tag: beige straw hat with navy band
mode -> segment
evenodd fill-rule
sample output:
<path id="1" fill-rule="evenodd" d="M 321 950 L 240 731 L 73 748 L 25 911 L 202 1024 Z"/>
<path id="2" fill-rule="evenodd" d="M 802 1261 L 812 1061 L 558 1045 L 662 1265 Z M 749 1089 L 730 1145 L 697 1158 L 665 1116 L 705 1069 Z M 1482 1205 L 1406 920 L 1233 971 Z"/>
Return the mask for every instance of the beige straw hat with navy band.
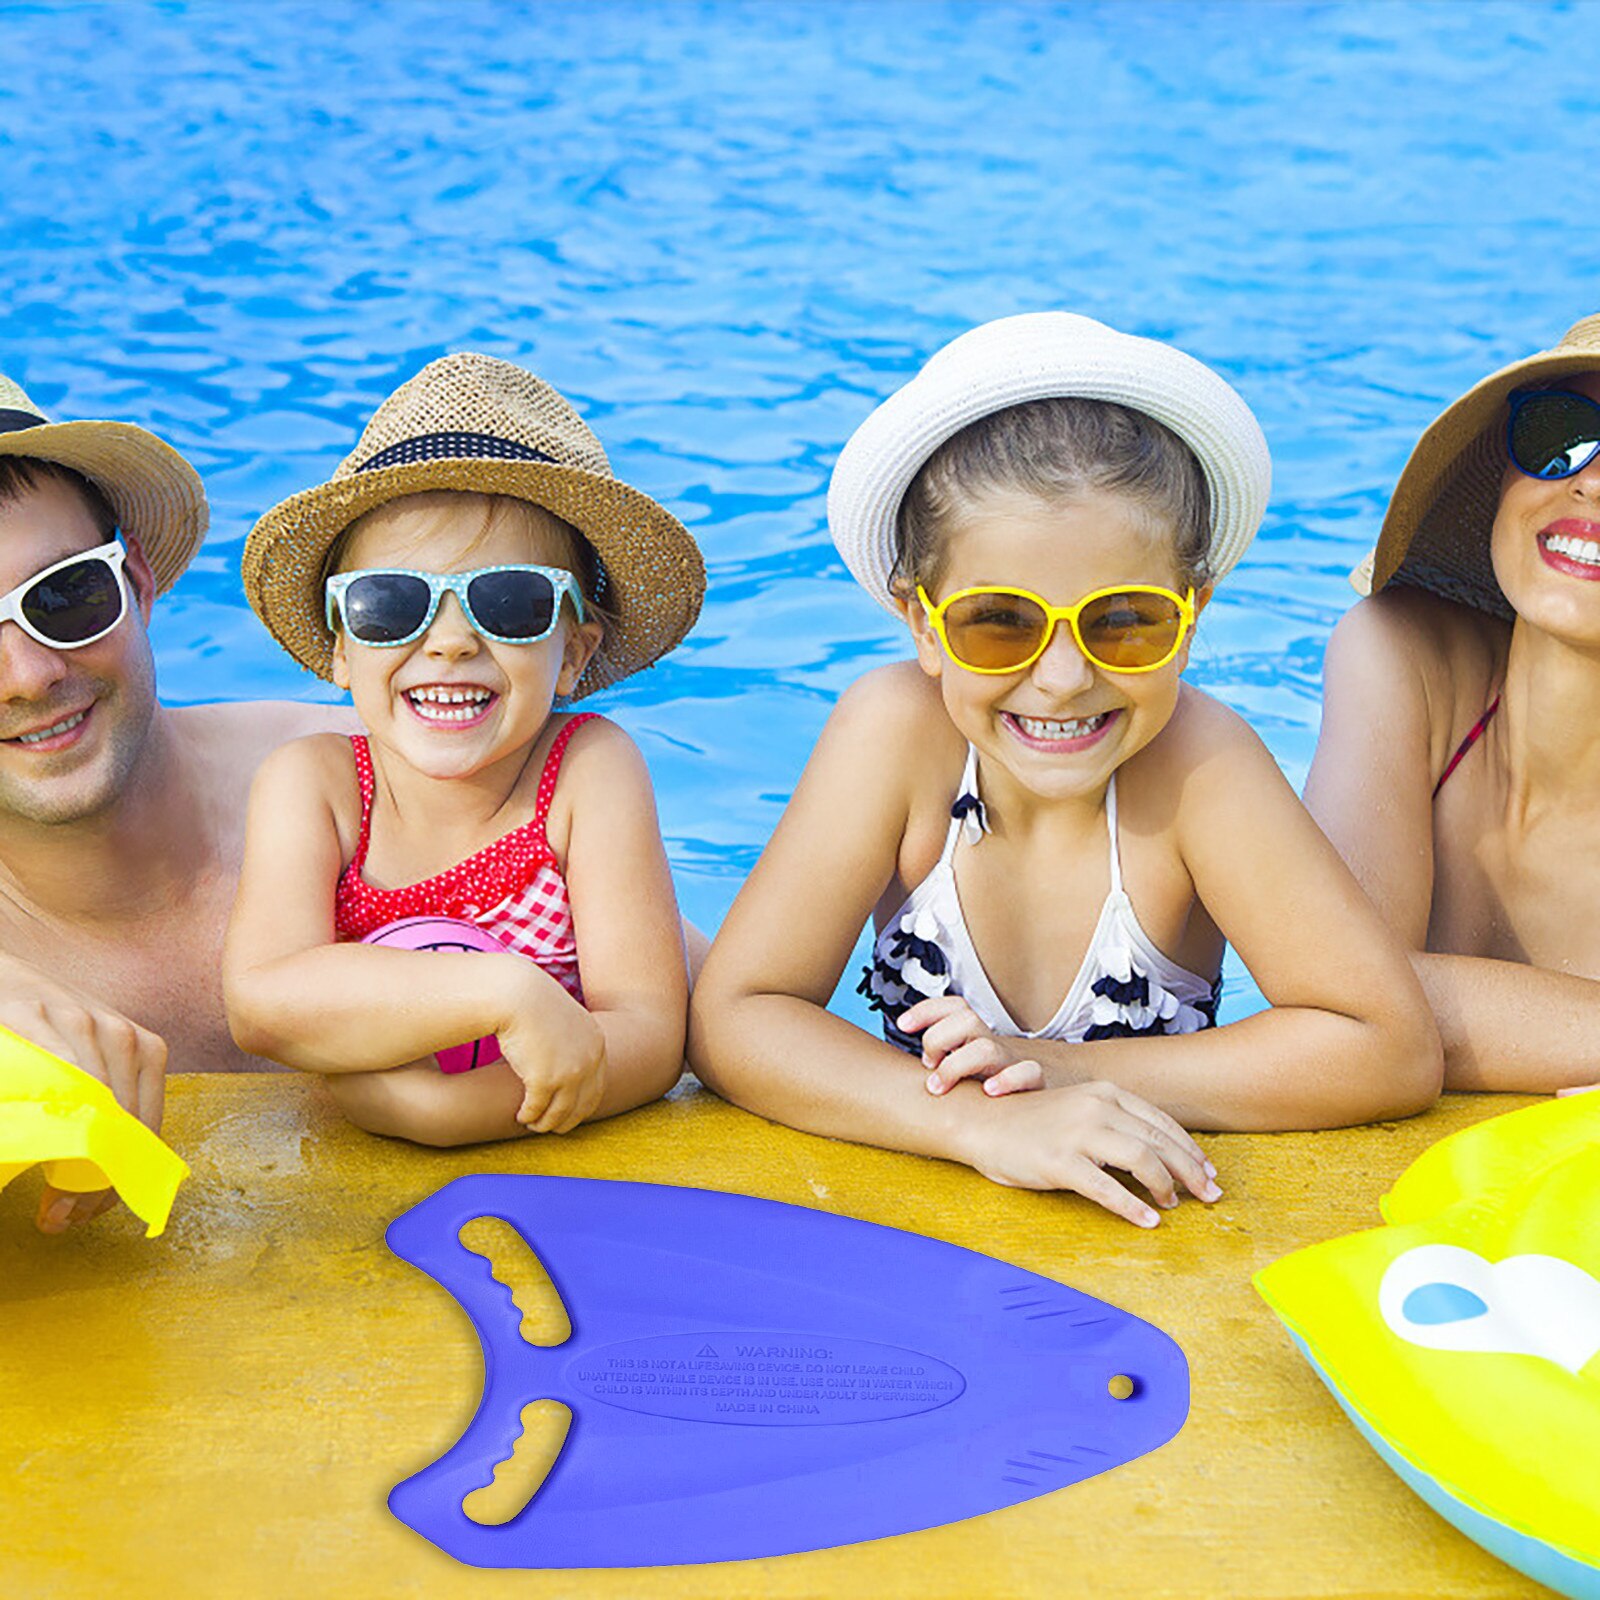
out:
<path id="1" fill-rule="evenodd" d="M 682 641 L 697 617 L 705 589 L 704 563 L 698 547 L 682 523 L 654 501 L 615 478 L 598 440 L 562 395 L 520 366 L 484 355 L 463 352 L 433 362 L 386 399 L 329 482 L 289 498 L 260 518 L 245 543 L 242 581 L 251 604 L 274 637 L 303 665 L 324 678 L 331 678 L 333 635 L 326 624 L 323 592 L 328 554 L 342 531 L 366 512 L 405 495 L 442 489 L 508 495 L 535 503 L 578 529 L 598 553 L 605 575 L 599 598 L 610 614 L 603 642 L 571 698 L 577 699 L 652 664 Z"/>
<path id="2" fill-rule="evenodd" d="M 896 560 L 898 507 L 919 470 L 944 442 L 971 423 L 1014 405 L 1047 398 L 1080 398 L 1115 402 L 1153 417 L 1171 429 L 1195 453 L 1207 483 L 1211 518 L 1210 567 L 1218 579 L 1238 561 L 1262 524 L 1270 489 L 1270 455 L 1261 428 L 1243 399 L 1221 377 L 1193 357 L 1156 340 L 1123 334 L 1084 315 L 1055 311 L 1013 315 L 972 328 L 938 351 L 919 373 L 869 415 L 847 442 L 835 468 L 827 500 L 831 535 L 852 574 L 884 608 L 900 613 L 889 584 Z"/>
<path id="3" fill-rule="evenodd" d="M 204 540 L 210 514 L 200 476 L 176 450 L 148 431 L 126 422 L 99 420 L 51 422 L 15 382 L 0 375 L 0 455 L 48 461 L 72 469 L 95 484 L 110 505 L 124 534 L 137 541 L 152 571 L 159 594 L 172 587 Z"/>
<path id="4" fill-rule="evenodd" d="M 1506 366 L 1477 384 L 1439 416 L 1421 436 L 1399 479 L 1374 550 L 1350 574 L 1352 585 L 1362 594 L 1374 593 L 1392 583 L 1422 588 L 1505 619 L 1513 613 L 1493 574 L 1489 540 L 1499 504 L 1502 478 L 1509 463 L 1506 436 L 1509 398 L 1519 389 L 1558 386 L 1561 379 L 1585 372 L 1600 372 L 1600 314 L 1576 323 L 1555 347 Z"/>

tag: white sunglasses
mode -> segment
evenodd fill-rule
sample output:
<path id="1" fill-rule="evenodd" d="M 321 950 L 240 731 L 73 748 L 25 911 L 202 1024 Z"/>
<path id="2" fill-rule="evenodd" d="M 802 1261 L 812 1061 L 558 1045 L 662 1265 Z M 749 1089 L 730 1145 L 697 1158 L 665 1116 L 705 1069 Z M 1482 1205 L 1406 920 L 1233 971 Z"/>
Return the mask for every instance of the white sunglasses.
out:
<path id="1" fill-rule="evenodd" d="M 118 626 L 127 613 L 127 589 L 120 575 L 126 551 L 118 538 L 52 564 L 0 597 L 0 624 L 13 620 L 30 638 L 54 650 L 79 649 L 103 638 Z"/>

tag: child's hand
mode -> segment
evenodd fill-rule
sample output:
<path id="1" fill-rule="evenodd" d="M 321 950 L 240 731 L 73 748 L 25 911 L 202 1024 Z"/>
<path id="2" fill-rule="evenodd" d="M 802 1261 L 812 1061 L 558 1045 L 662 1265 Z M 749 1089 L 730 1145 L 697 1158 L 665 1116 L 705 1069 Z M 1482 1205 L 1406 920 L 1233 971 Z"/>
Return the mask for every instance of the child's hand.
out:
<path id="1" fill-rule="evenodd" d="M 969 1161 L 981 1174 L 1004 1185 L 1041 1190 L 1072 1190 L 1142 1227 L 1156 1227 L 1159 1214 L 1103 1169 L 1111 1166 L 1135 1176 L 1163 1209 L 1177 1205 L 1179 1182 L 1200 1200 L 1211 1202 L 1221 1197 L 1213 1168 L 1187 1132 L 1163 1110 L 1109 1083 L 1095 1082 L 1046 1091 L 1020 1100 L 1004 1100 L 973 1122 Z"/>
<path id="2" fill-rule="evenodd" d="M 538 994 L 539 1004 L 516 1006 L 508 1020 L 495 1028 L 504 1058 L 524 1084 L 524 1097 L 515 1119 L 533 1132 L 569 1132 L 591 1116 L 600 1104 L 605 1084 L 605 1037 L 599 1025 L 582 1006 L 562 993 L 558 998 L 568 1003 L 551 1006 L 548 991 Z M 529 964 L 530 975 L 541 980 L 543 985 L 553 985 L 553 980 Z"/>
<path id="3" fill-rule="evenodd" d="M 985 1093 L 992 1096 L 1044 1088 L 1044 1073 L 1039 1063 L 1020 1054 L 1009 1042 L 992 1033 L 962 996 L 950 995 L 919 1001 L 898 1018 L 897 1025 L 904 1033 L 922 1033 L 922 1060 L 929 1073 L 925 1084 L 931 1094 L 940 1095 L 965 1077 L 982 1078 Z"/>

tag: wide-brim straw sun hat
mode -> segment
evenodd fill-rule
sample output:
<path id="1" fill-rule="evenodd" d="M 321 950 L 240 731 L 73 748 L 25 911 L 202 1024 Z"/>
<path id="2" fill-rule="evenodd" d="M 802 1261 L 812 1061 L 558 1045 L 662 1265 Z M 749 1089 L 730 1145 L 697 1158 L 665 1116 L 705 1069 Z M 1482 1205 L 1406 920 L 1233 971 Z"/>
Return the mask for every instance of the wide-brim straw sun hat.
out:
<path id="1" fill-rule="evenodd" d="M 1156 340 L 1124 334 L 1088 317 L 1068 312 L 1036 312 L 1003 318 L 972 329 L 939 350 L 915 377 L 875 409 L 848 440 L 835 468 L 827 502 L 832 536 L 853 576 L 887 609 L 900 613 L 889 583 L 896 561 L 898 508 L 918 471 L 948 438 L 983 417 L 1025 402 L 1051 398 L 1079 398 L 1115 402 L 1148 415 L 1167 426 L 1192 450 L 1202 469 L 1209 493 L 1211 528 L 1209 565 L 1218 579 L 1239 560 L 1260 526 L 1270 491 L 1270 458 L 1263 432 L 1246 403 L 1226 381 L 1193 357 Z"/>
<path id="2" fill-rule="evenodd" d="M 509 495 L 539 505 L 578 530 L 596 550 L 605 576 L 598 597 L 609 613 L 604 640 L 570 698 L 580 698 L 655 662 L 682 641 L 698 615 L 705 588 L 705 562 L 684 524 L 650 498 L 617 479 L 598 440 L 569 403 L 545 382 L 513 363 L 476 353 L 458 353 L 432 362 L 382 403 L 351 452 L 326 483 L 296 494 L 263 515 L 246 539 L 242 578 L 249 601 L 270 632 L 296 660 L 321 677 L 331 678 L 334 637 L 325 620 L 324 589 L 328 556 L 340 534 L 364 513 L 403 496 L 440 490 Z"/>
<path id="3" fill-rule="evenodd" d="M 1581 372 L 1600 372 L 1600 314 L 1576 322 L 1555 347 L 1506 366 L 1478 383 L 1447 409 L 1424 431 L 1400 476 L 1373 551 L 1351 572 L 1351 582 L 1361 594 L 1374 593 L 1391 583 L 1419 587 L 1509 620 L 1514 614 L 1492 571 L 1489 540 L 1509 459 L 1506 435 L 1510 396 L 1519 389 L 1544 387 Z"/>
<path id="4" fill-rule="evenodd" d="M 67 467 L 94 483 L 109 503 L 123 533 L 138 543 L 152 571 L 158 594 L 176 582 L 202 543 L 208 526 L 209 512 L 203 485 L 195 469 L 172 447 L 152 433 L 130 423 L 105 420 L 50 421 L 16 382 L 0 375 L 0 456 L 32 458 Z"/>

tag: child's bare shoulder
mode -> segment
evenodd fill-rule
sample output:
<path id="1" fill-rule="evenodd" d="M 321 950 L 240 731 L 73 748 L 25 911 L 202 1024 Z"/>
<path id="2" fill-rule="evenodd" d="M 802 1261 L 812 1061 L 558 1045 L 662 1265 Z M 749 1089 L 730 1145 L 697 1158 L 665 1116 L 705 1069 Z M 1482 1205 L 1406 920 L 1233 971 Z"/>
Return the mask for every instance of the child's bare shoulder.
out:
<path id="1" fill-rule="evenodd" d="M 257 770 L 250 791 L 251 828 L 268 830 L 268 837 L 280 838 L 286 834 L 308 838 L 325 824 L 338 836 L 340 847 L 348 856 L 359 831 L 362 801 L 349 737 L 339 733 L 316 733 L 283 743 L 263 760 Z"/>
<path id="2" fill-rule="evenodd" d="M 545 820 L 546 839 L 565 872 L 575 832 L 581 825 L 587 837 L 615 844 L 626 829 L 659 838 L 659 821 L 650 773 L 642 749 L 623 728 L 603 716 L 593 716 L 574 726 L 562 754 L 557 781 Z M 537 767 L 529 771 L 530 791 L 523 798 L 534 809 L 538 803 L 530 784 L 540 781 Z M 575 718 L 561 715 L 547 750 Z"/>
<path id="3" fill-rule="evenodd" d="M 1260 739 L 1245 718 L 1215 697 L 1185 682 L 1180 687 L 1178 705 L 1169 726 L 1175 740 L 1188 749 L 1204 749 L 1222 741 L 1231 746 L 1245 745 L 1264 748 Z"/>
<path id="4" fill-rule="evenodd" d="M 1240 818 L 1255 815 L 1258 805 L 1292 794 L 1268 748 L 1240 715 L 1204 692 L 1184 683 L 1174 715 L 1152 742 L 1129 760 L 1119 774 L 1119 791 L 1131 831 L 1164 834 L 1184 856 L 1186 838 L 1237 830 Z"/>
<path id="5" fill-rule="evenodd" d="M 1178 784 L 1202 772 L 1225 776 L 1231 771 L 1245 770 L 1262 761 L 1276 765 L 1263 741 L 1243 717 L 1213 697 L 1187 683 L 1182 685 L 1176 710 L 1164 729 L 1134 760 L 1165 784 Z"/>
<path id="6" fill-rule="evenodd" d="M 644 756 L 635 740 L 618 724 L 603 716 L 595 715 L 586 719 L 573 728 L 562 757 L 559 779 L 561 789 L 625 783 L 648 782 L 648 771 Z M 555 730 L 556 739 L 575 718 L 571 715 L 562 718 Z"/>
<path id="7" fill-rule="evenodd" d="M 278 746 L 263 759 L 257 771 L 256 786 L 258 791 L 281 792 L 290 786 L 302 792 L 308 789 L 331 797 L 355 786 L 355 769 L 350 739 L 341 733 L 319 732 L 290 740 Z"/>
<path id="8" fill-rule="evenodd" d="M 947 763 L 949 751 L 964 749 L 964 742 L 948 717 L 936 683 L 911 662 L 900 662 L 873 669 L 851 684 L 842 694 L 829 722 L 829 737 L 840 737 L 879 753 L 898 766 Z"/>

